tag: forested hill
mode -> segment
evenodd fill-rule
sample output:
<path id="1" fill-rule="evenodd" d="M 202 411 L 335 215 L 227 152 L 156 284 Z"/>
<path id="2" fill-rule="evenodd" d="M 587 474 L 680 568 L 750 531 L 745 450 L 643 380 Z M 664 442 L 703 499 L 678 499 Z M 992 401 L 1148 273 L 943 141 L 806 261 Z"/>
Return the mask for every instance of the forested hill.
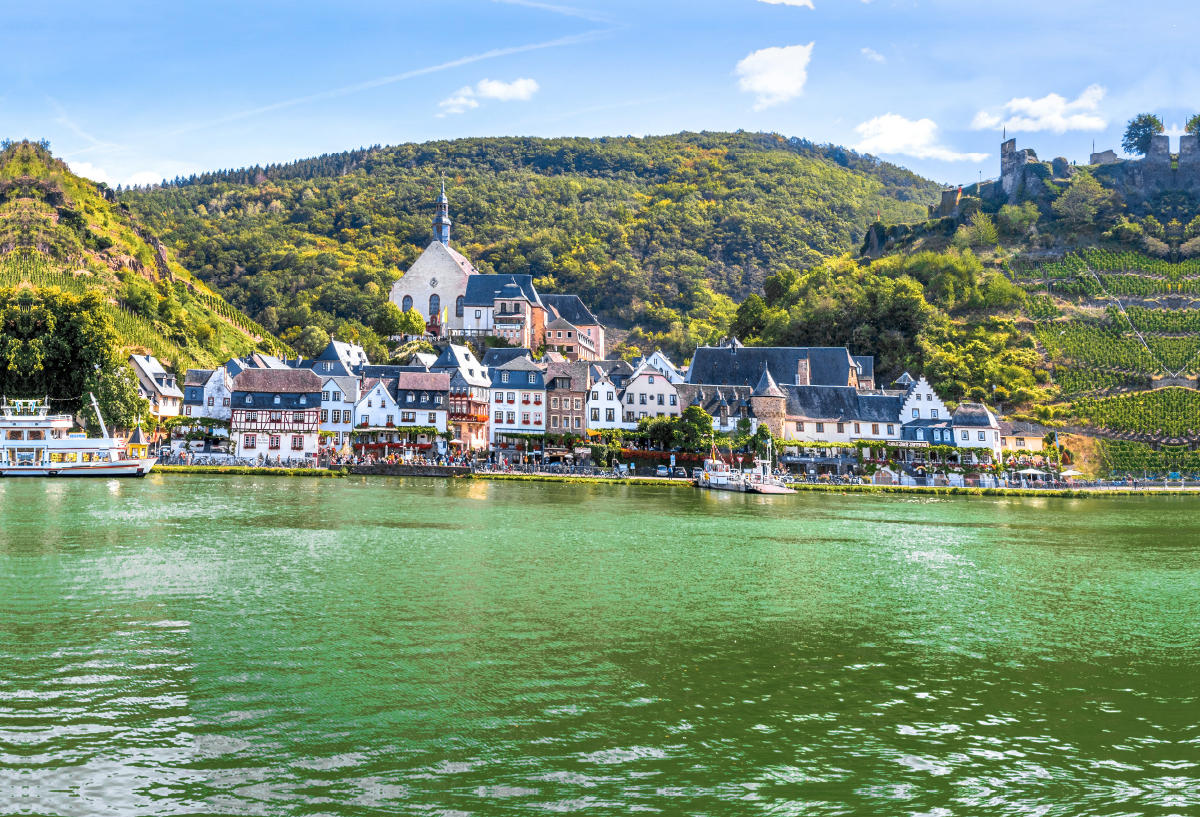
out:
<path id="1" fill-rule="evenodd" d="M 686 133 L 665 137 L 584 139 L 485 138 L 370 148 L 286 164 L 218 172 L 120 193 L 120 200 L 171 247 L 180 262 L 269 329 L 296 341 L 309 326 L 372 342 L 371 326 L 391 284 L 430 241 L 431 206 L 444 172 L 455 226 L 452 242 L 484 272 L 533 274 L 545 291 L 576 292 L 612 323 L 704 337 L 727 327 L 734 301 L 761 290 L 766 277 L 783 269 L 801 269 L 860 245 L 869 223 L 917 221 L 937 196 L 938 185 L 896 166 L 848 150 L 770 134 Z"/>

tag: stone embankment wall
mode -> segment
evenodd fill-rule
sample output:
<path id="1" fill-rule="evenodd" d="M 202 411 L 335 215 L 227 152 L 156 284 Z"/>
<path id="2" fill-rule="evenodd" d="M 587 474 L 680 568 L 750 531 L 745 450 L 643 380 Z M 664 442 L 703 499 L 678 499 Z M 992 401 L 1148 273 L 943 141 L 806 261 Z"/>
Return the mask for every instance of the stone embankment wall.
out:
<path id="1" fill-rule="evenodd" d="M 470 467 L 460 466 L 408 465 L 373 464 L 371 465 L 360 465 L 346 466 L 349 473 L 354 475 L 399 476 L 444 477 L 458 477 L 470 475 L 471 471 Z"/>

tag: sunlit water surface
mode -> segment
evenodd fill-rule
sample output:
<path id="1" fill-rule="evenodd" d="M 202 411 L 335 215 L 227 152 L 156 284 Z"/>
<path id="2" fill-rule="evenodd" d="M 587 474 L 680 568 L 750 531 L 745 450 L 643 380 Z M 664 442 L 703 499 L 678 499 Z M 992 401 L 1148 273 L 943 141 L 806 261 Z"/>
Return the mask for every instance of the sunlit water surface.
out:
<path id="1" fill-rule="evenodd" d="M 666 488 L 402 480 L 154 477 L 139 481 L 0 481 L 0 813 L 37 814 L 504 815 L 581 811 L 588 814 L 1184 815 L 1200 813 L 1200 709 L 1197 698 L 1200 502 L 1179 500 L 946 499 L 821 495 L 758 498 Z"/>

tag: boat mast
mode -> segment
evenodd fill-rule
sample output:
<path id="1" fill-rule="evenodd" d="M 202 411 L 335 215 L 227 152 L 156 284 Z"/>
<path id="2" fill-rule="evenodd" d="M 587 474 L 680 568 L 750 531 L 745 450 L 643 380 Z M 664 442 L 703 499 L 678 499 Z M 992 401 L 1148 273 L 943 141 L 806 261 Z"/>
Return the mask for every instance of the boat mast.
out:
<path id="1" fill-rule="evenodd" d="M 108 433 L 105 425 L 96 399 L 93 393 L 89 392 L 89 395 L 101 428 L 103 438 L 108 438 Z"/>

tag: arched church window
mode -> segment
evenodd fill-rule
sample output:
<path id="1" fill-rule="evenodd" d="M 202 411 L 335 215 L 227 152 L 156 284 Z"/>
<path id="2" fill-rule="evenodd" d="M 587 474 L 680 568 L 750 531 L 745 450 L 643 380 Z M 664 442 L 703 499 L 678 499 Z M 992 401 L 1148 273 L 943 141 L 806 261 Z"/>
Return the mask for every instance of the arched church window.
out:
<path id="1" fill-rule="evenodd" d="M 440 298 L 436 293 L 430 296 L 429 305 L 429 315 L 432 320 L 436 318 L 440 312 Z"/>
<path id="2" fill-rule="evenodd" d="M 456 298 L 456 304 L 455 313 L 457 318 L 462 318 L 464 314 L 465 297 L 461 295 Z"/>
<path id="3" fill-rule="evenodd" d="M 413 305 L 413 300 L 411 296 L 405 295 L 402 301 L 402 311 L 406 312 L 412 309 Z"/>

